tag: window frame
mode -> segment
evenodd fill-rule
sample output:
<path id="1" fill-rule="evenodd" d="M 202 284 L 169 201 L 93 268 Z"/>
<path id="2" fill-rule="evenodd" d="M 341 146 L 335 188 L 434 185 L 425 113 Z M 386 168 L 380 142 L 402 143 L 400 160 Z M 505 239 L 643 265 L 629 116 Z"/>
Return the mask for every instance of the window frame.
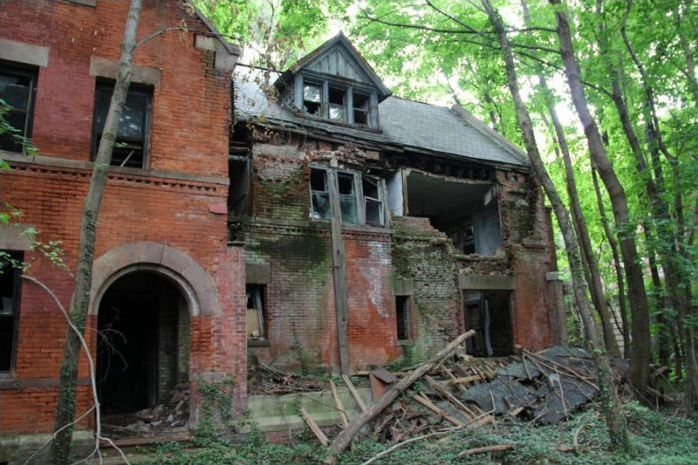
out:
<path id="1" fill-rule="evenodd" d="M 326 191 L 313 190 L 311 178 L 308 179 L 308 188 L 310 196 L 309 213 L 309 218 L 313 221 L 317 221 L 330 222 L 332 217 L 329 181 L 337 183 L 336 190 L 338 196 L 337 200 L 341 208 L 341 200 L 343 195 L 347 196 L 350 194 L 340 194 L 339 189 L 339 174 L 351 175 L 353 178 L 353 186 L 357 212 L 357 223 L 346 222 L 341 216 L 342 224 L 350 226 L 367 226 L 371 227 L 384 228 L 388 227 L 387 195 L 385 184 L 385 179 L 378 176 L 369 175 L 358 171 L 342 168 L 335 168 L 322 165 L 310 165 L 311 175 L 313 170 L 324 171 Z M 315 217 L 314 195 L 317 192 L 327 195 L 330 206 L 330 213 L 329 218 Z M 367 222 L 366 215 L 366 206 L 367 200 L 379 203 L 379 209 L 381 221 L 380 224 L 371 223 Z M 365 196 L 363 185 L 364 178 L 376 183 L 378 198 Z M 333 176 L 329 175 L 331 170 L 334 174 Z"/>
<path id="2" fill-rule="evenodd" d="M 20 315 L 21 299 L 21 289 L 22 269 L 14 265 L 13 269 L 14 278 L 13 287 L 13 312 L 12 317 L 11 346 L 9 357 L 9 369 L 4 371 L 0 371 L 0 379 L 14 378 L 16 371 L 16 363 L 18 343 Z M 18 260 L 23 263 L 24 257 L 24 252 L 19 250 L 3 249 L 0 251 L 12 255 L 14 260 Z M 0 318 L 7 318 L 9 317 L 0 315 Z"/>
<path id="3" fill-rule="evenodd" d="M 145 118 L 143 132 L 143 159 L 140 167 L 132 167 L 121 165 L 113 164 L 113 150 L 110 166 L 120 168 L 143 169 L 148 169 L 150 165 L 150 145 L 153 107 L 154 93 L 154 87 L 147 85 L 136 83 L 131 83 L 129 87 L 126 99 L 133 92 L 146 96 Z M 90 160 L 95 160 L 101 136 L 98 135 L 97 120 L 97 113 L 99 94 L 107 89 L 111 88 L 110 95 L 113 95 L 113 90 L 115 83 L 113 79 L 100 78 L 96 78 L 93 103 Z M 117 139 L 115 139 L 115 144 L 119 143 L 117 130 Z"/>
<path id="4" fill-rule="evenodd" d="M 260 308 L 255 308 L 257 311 L 257 316 L 260 328 L 260 336 L 249 336 L 249 330 L 246 329 L 246 333 L 248 341 L 261 342 L 269 341 L 268 309 L 267 288 L 267 284 L 253 283 L 248 282 L 246 285 L 246 297 L 248 293 L 248 289 L 252 288 L 260 290 L 258 293 Z M 250 310 L 246 303 L 247 310 Z M 250 298 L 247 296 L 246 300 Z"/>
<path id="5" fill-rule="evenodd" d="M 307 117 L 322 119 L 334 124 L 344 124 L 361 128 L 378 129 L 377 104 L 377 94 L 375 90 L 370 88 L 365 85 L 345 83 L 314 74 L 304 72 L 296 76 L 294 104 L 297 110 Z M 310 113 L 305 110 L 305 89 L 307 85 L 320 87 L 320 109 L 318 113 Z M 330 117 L 330 90 L 339 90 L 343 92 L 344 101 L 343 108 L 345 116 L 341 119 L 334 119 Z M 354 116 L 354 96 L 355 92 L 366 98 L 366 123 L 356 123 Z"/>
<path id="6" fill-rule="evenodd" d="M 0 59 L 0 73 L 5 72 L 30 78 L 30 91 L 28 97 L 28 103 L 25 111 L 24 128 L 20 136 L 27 140 L 31 139 L 33 132 L 33 127 L 35 112 L 35 104 L 38 85 L 39 67 L 22 63 Z M 22 143 L 21 151 L 17 152 L 0 147 L 0 150 L 4 150 L 13 153 L 26 153 L 26 145 Z"/>
<path id="7" fill-rule="evenodd" d="M 412 325 L 413 324 L 412 311 L 413 304 L 411 295 L 404 295 L 400 294 L 394 296 L 395 300 L 395 319 L 396 323 L 395 330 L 397 344 L 400 345 L 411 344 L 414 340 L 414 333 Z M 404 319 L 404 332 L 405 330 L 404 338 L 400 338 L 400 321 L 398 315 L 398 311 L 400 302 L 405 303 L 405 308 L 403 309 Z"/>

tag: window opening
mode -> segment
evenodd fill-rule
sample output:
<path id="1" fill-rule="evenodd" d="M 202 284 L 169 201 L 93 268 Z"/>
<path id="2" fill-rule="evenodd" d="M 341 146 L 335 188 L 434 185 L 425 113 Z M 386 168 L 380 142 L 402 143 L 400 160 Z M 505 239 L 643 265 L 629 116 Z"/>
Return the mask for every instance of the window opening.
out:
<path id="1" fill-rule="evenodd" d="M 396 313 L 397 335 L 397 341 L 403 341 L 411 339 L 410 328 L 411 324 L 410 311 L 410 296 L 396 296 Z"/>
<path id="2" fill-rule="evenodd" d="M 0 373 L 12 371 L 13 365 L 13 360 L 16 343 L 16 338 L 19 304 L 19 292 L 20 288 L 22 253 L 18 252 L 2 250 L 0 253 Z"/>
<path id="3" fill-rule="evenodd" d="M 339 89 L 333 88 L 329 88 L 329 117 L 331 120 L 342 121 L 346 121 L 346 91 Z"/>
<path id="4" fill-rule="evenodd" d="M 359 220 L 357 204 L 357 199 L 355 187 L 355 178 L 352 173 L 342 172 L 338 172 L 337 175 L 339 199 L 340 203 L 341 217 L 342 221 L 346 223 L 357 224 Z"/>
<path id="5" fill-rule="evenodd" d="M 265 320 L 266 322 L 265 298 L 265 285 L 255 284 L 247 284 L 246 288 L 247 302 L 247 336 L 251 338 L 266 339 L 267 336 Z"/>
<path id="6" fill-rule="evenodd" d="M 311 174 L 310 178 L 311 184 L 311 195 L 312 207 L 311 218 L 318 220 L 329 220 L 331 217 L 331 209 L 328 186 L 327 175 L 326 170 L 318 168 L 311 168 Z"/>
<path id="7" fill-rule="evenodd" d="M 467 352 L 477 356 L 503 356 L 513 354 L 513 332 L 511 319 L 510 296 L 510 291 L 496 290 L 489 291 L 472 291 L 464 293 L 464 305 L 466 330 L 475 330 L 476 336 L 467 341 Z"/>
<path id="8" fill-rule="evenodd" d="M 472 254 L 476 253 L 475 242 L 474 225 L 465 225 L 463 232 L 463 243 L 462 250 L 464 254 Z"/>
<path id="9" fill-rule="evenodd" d="M 13 66 L 5 62 L 0 61 L 0 100 L 5 101 L 0 107 L 0 111 L 4 113 L 3 118 L 14 131 L 10 131 L 0 134 L 0 149 L 15 152 L 22 152 L 24 147 L 24 139 L 31 136 L 34 97 L 36 88 L 37 72 L 35 68 L 19 66 Z"/>
<path id="10" fill-rule="evenodd" d="M 131 84 L 123 109 L 112 154 L 111 165 L 144 168 L 147 155 L 147 145 L 150 120 L 152 89 L 143 87 L 135 87 Z M 98 82 L 95 97 L 94 124 L 92 156 L 95 157 L 100 142 L 113 92 L 114 82 Z"/>
<path id="11" fill-rule="evenodd" d="M 382 198 L 380 191 L 378 179 L 364 176 L 362 179 L 362 184 L 365 207 L 365 216 L 367 224 L 376 225 L 380 226 L 384 224 L 384 212 Z"/>
<path id="12" fill-rule="evenodd" d="M 321 86 L 313 84 L 305 84 L 303 90 L 303 99 L 304 111 L 309 114 L 314 115 L 320 115 L 321 109 L 321 100 L 322 90 Z"/>
<path id="13" fill-rule="evenodd" d="M 369 125 L 369 103 L 370 99 L 368 95 L 353 92 L 353 105 L 354 123 L 361 125 Z"/>

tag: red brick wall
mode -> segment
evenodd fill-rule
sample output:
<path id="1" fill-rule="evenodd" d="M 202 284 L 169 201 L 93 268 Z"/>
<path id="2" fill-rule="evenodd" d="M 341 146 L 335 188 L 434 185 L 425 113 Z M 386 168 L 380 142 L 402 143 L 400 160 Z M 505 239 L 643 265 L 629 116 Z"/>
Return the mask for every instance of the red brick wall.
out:
<path id="1" fill-rule="evenodd" d="M 194 31 L 203 27 L 172 2 L 145 0 L 139 30 L 140 38 L 164 27 L 178 25 L 184 17 L 190 24 L 189 33 L 173 32 L 158 37 L 136 52 L 137 65 L 159 68 L 162 72 L 161 84 L 154 90 L 150 157 L 152 169 L 180 173 L 154 176 L 147 170 L 120 170 L 110 174 L 98 225 L 95 258 L 125 243 L 154 241 L 178 249 L 196 261 L 212 278 L 222 313 L 191 318 L 190 379 L 194 388 L 198 378 L 211 379 L 231 375 L 235 380 L 234 406 L 239 413 L 245 408 L 246 377 L 244 260 L 242 249 L 227 246 L 227 216 L 211 212 L 225 204 L 228 188 L 226 184 L 230 102 L 230 78 L 213 72 L 213 53 L 194 48 Z M 97 8 L 56 1 L 4 1 L 0 10 L 0 38 L 50 47 L 48 66 L 40 68 L 32 138 L 42 156 L 87 162 L 89 157 L 95 78 L 88 73 L 91 55 L 117 60 L 128 1 L 97 1 Z M 26 254 L 31 266 L 26 273 L 44 281 L 67 307 L 73 290 L 72 271 L 76 263 L 80 216 L 90 176 L 89 166 L 61 167 L 47 163 L 17 162 L 12 172 L 0 175 L 0 197 L 23 212 L 22 223 L 36 226 L 39 241 L 61 240 L 68 272 L 54 267 L 37 253 Z M 67 325 L 52 300 L 35 285 L 23 281 L 15 373 L 13 379 L 0 379 L 0 433 L 51 431 L 57 382 Z M 78 415 L 90 404 L 86 385 L 80 388 Z M 94 351 L 96 318 L 89 318 L 88 340 Z M 87 380 L 87 364 L 84 356 L 80 364 L 80 380 Z M 196 175 L 219 177 L 221 181 L 198 179 Z M 196 419 L 198 412 L 195 404 L 192 411 Z"/>
<path id="2" fill-rule="evenodd" d="M 8 0 L 0 10 L 0 37 L 50 48 L 48 66 L 40 68 L 35 109 L 33 139 L 41 154 L 86 161 L 90 149 L 95 79 L 89 72 L 91 56 L 117 60 L 129 2 L 120 0 L 97 2 L 97 8 L 53 0 Z M 212 67 L 213 54 L 193 47 L 195 30 L 201 29 L 200 23 L 187 15 L 177 1 L 146 0 L 137 32 L 139 40 L 165 27 L 179 26 L 183 19 L 187 21 L 190 32 L 171 31 L 158 37 L 136 50 L 134 64 L 163 70 L 161 84 L 154 89 L 152 121 L 151 152 L 151 168 L 211 175 L 227 176 L 227 158 L 214 155 L 227 152 L 228 138 L 220 136 L 227 133 L 230 95 L 229 79 L 214 75 Z"/>

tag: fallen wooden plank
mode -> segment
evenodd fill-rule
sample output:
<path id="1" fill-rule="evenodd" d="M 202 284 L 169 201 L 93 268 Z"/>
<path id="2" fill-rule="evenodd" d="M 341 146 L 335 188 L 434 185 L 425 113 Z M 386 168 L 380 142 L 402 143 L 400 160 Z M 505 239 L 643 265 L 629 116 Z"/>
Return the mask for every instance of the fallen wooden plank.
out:
<path id="1" fill-rule="evenodd" d="M 340 415 L 342 422 L 344 428 L 348 425 L 348 418 L 345 410 L 341 400 L 338 395 L 336 386 L 331 379 L 329 381 L 332 394 L 334 398 L 337 410 L 340 412 Z"/>
<path id="2" fill-rule="evenodd" d="M 481 378 L 478 374 L 474 376 L 469 376 L 449 379 L 445 383 L 449 385 L 469 384 L 481 380 Z"/>
<path id="3" fill-rule="evenodd" d="M 342 378 L 350 393 L 363 413 L 366 412 L 367 408 L 363 400 L 348 376 L 344 375 L 343 374 Z"/>
<path id="4" fill-rule="evenodd" d="M 337 455 L 344 451 L 348 447 L 352 440 L 363 426 L 374 418 L 388 406 L 402 393 L 444 359 L 449 356 L 464 342 L 469 338 L 475 335 L 475 331 L 471 330 L 460 335 L 432 358 L 401 379 L 387 391 L 383 395 L 380 399 L 375 400 L 370 406 L 367 411 L 353 419 L 347 427 L 343 429 L 330 445 L 330 452 L 326 458 L 324 463 L 336 463 Z"/>
<path id="5" fill-rule="evenodd" d="M 323 446 L 329 446 L 329 440 L 314 420 L 310 416 L 304 408 L 300 406 L 300 412 L 302 417 L 311 430 L 315 435 Z"/>
<path id="6" fill-rule="evenodd" d="M 454 425 L 458 427 L 465 426 L 462 422 L 450 415 L 446 412 L 434 404 L 427 398 L 421 395 L 417 394 L 413 394 L 411 397 L 418 402 L 426 407 L 433 412 L 440 416 Z"/>
<path id="7" fill-rule="evenodd" d="M 444 399 L 448 401 L 452 404 L 468 417 L 471 417 L 475 415 L 473 411 L 471 410 L 451 393 L 444 385 L 429 376 L 425 376 L 425 378 L 432 388 L 436 390 Z"/>

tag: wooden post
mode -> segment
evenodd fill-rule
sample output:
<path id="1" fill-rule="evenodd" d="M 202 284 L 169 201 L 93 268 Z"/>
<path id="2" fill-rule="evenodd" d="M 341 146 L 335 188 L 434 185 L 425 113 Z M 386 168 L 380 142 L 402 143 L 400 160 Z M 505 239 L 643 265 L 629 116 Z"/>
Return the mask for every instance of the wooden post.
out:
<path id="1" fill-rule="evenodd" d="M 337 185 L 337 176 L 335 170 L 327 170 L 330 200 L 332 213 L 331 224 L 332 262 L 336 312 L 337 340 L 341 375 L 349 375 L 349 359 L 347 341 L 348 313 L 348 302 L 346 284 L 346 269 L 344 243 L 342 236 L 342 224 L 340 203 Z"/>

